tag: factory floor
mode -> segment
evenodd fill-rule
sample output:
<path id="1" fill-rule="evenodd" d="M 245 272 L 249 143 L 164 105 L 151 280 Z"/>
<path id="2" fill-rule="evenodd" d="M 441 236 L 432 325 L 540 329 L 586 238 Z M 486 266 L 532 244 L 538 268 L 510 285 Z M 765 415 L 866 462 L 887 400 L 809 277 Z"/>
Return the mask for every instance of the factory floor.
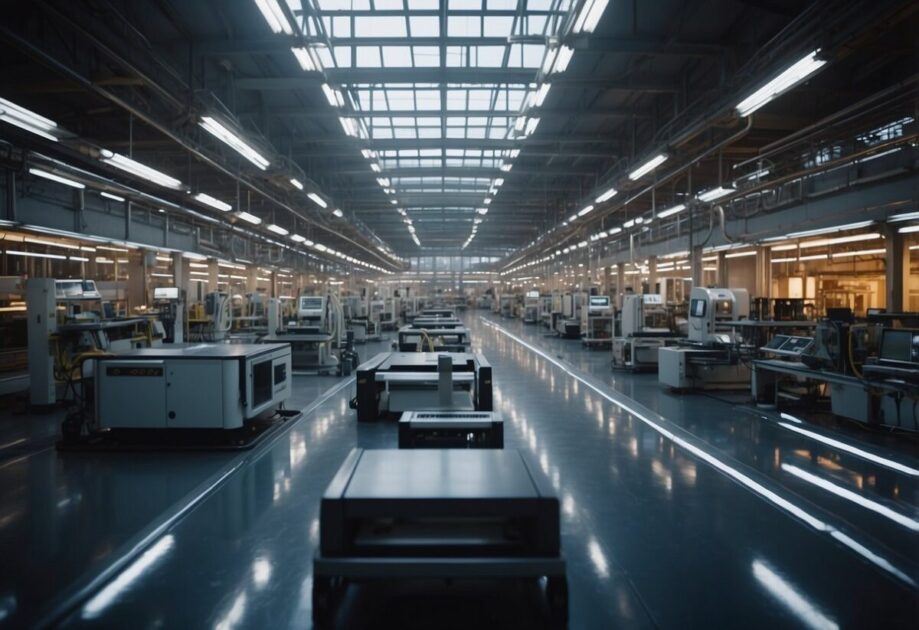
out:
<path id="1" fill-rule="evenodd" d="M 465 315 L 476 349 L 484 352 L 494 368 L 495 407 L 505 415 L 505 446 L 531 452 L 562 498 L 563 549 L 568 562 L 572 628 L 647 627 L 915 627 L 919 621 L 919 520 L 915 442 L 834 425 L 802 423 L 753 410 L 732 396 L 676 395 L 661 390 L 654 375 L 611 372 L 608 351 L 586 350 L 580 343 L 547 336 L 544 329 L 472 310 Z M 57 416 L 16 416 L 2 407 L 0 421 L 0 625 L 26 626 L 40 620 L 68 627 L 310 627 L 311 558 L 318 539 L 318 508 L 322 492 L 351 447 L 394 448 L 397 439 L 394 423 L 357 424 L 348 403 L 353 387 L 351 379 L 300 377 L 290 407 L 305 408 L 304 417 L 250 452 L 170 455 L 58 454 L 52 447 Z M 393 584 L 349 590 L 338 620 L 340 626 L 388 628 L 539 627 L 539 610 L 532 592 L 520 584 Z M 358 347 L 363 359 L 384 345 Z"/>

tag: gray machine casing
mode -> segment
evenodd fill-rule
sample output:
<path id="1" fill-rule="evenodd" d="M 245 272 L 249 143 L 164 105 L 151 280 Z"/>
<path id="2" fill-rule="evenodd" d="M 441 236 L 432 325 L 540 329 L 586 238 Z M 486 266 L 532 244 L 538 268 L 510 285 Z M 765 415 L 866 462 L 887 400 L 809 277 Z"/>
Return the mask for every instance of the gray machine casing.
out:
<path id="1" fill-rule="evenodd" d="M 177 428 L 212 429 L 236 429 L 242 427 L 245 422 L 277 406 L 291 395 L 291 352 L 288 344 L 200 344 L 191 346 L 137 350 L 114 358 L 96 359 L 96 423 L 98 429 L 154 429 Z"/>

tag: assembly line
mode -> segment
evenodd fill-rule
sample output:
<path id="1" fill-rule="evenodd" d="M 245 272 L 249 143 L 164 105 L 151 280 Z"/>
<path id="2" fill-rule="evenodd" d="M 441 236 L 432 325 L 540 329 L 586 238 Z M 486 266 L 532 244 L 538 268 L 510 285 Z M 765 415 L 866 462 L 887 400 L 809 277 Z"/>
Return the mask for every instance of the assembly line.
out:
<path id="1" fill-rule="evenodd" d="M 905 0 L 786 0 L 679 2 L 671 0 L 38 0 L 9 4 L 0 25 L 0 608 L 0 629 L 143 628 L 425 630 L 788 628 L 919 628 L 919 4 Z"/>

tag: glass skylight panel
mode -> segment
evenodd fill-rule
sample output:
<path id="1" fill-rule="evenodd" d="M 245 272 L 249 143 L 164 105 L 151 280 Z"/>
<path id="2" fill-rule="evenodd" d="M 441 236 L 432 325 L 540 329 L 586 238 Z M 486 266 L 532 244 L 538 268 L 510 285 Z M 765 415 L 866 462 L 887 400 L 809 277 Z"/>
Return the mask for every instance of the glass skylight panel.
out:
<path id="1" fill-rule="evenodd" d="M 364 10 L 370 10 L 370 0 L 317 0 L 319 7 L 322 11 Z"/>
<path id="2" fill-rule="evenodd" d="M 529 35 L 544 35 L 548 21 L 547 16 L 541 15 L 528 15 L 525 19 L 523 25 L 524 34 Z M 541 45 L 539 48 L 543 48 Z"/>
<path id="3" fill-rule="evenodd" d="M 402 0 L 374 0 L 374 8 L 377 10 L 400 10 L 404 9 Z"/>
<path id="4" fill-rule="evenodd" d="M 440 67 L 440 51 L 438 47 L 420 46 L 413 46 L 412 51 L 415 67 Z"/>
<path id="5" fill-rule="evenodd" d="M 482 0 L 449 0 L 448 8 L 452 11 L 457 10 L 481 10 L 483 2 Z"/>
<path id="6" fill-rule="evenodd" d="M 470 61 L 470 66 L 481 67 L 502 67 L 506 46 L 477 46 L 470 49 L 471 58 Z"/>
<path id="7" fill-rule="evenodd" d="M 317 47 L 316 51 L 324 68 L 333 67 L 335 66 L 335 63 L 332 52 L 329 48 L 323 46 L 321 47 Z"/>
<path id="8" fill-rule="evenodd" d="M 356 49 L 356 67 L 365 68 L 369 67 L 374 68 L 382 67 L 380 52 L 380 48 L 376 46 L 358 46 Z M 338 49 L 336 47 L 336 54 Z"/>
<path id="9" fill-rule="evenodd" d="M 393 133 L 394 137 L 398 139 L 417 139 L 416 130 L 413 128 L 394 128 Z"/>
<path id="10" fill-rule="evenodd" d="M 356 38 L 367 37 L 407 37 L 405 20 L 402 16 L 359 16 L 354 18 L 354 35 Z M 413 25 L 413 35 L 417 35 L 414 31 Z"/>
<path id="11" fill-rule="evenodd" d="M 435 126 L 440 127 L 442 118 L 438 117 L 420 117 L 416 119 L 419 126 Z M 421 154 L 424 155 L 424 153 Z"/>
<path id="12" fill-rule="evenodd" d="M 439 4 L 440 0 L 408 0 L 408 8 L 411 10 L 435 10 L 439 9 Z"/>
<path id="13" fill-rule="evenodd" d="M 352 48 L 347 46 L 338 46 L 334 48 L 334 55 L 337 67 L 351 67 L 352 63 Z"/>
<path id="14" fill-rule="evenodd" d="M 411 117 L 394 117 L 392 120 L 392 127 L 415 127 L 416 123 L 415 119 Z"/>
<path id="15" fill-rule="evenodd" d="M 464 90 L 447 90 L 447 110 L 465 110 L 467 107 L 467 92 Z"/>
<path id="16" fill-rule="evenodd" d="M 436 90 L 417 90 L 416 94 L 417 110 L 441 110 L 441 105 L 440 92 Z"/>
<path id="17" fill-rule="evenodd" d="M 422 149 L 418 152 L 421 157 L 434 157 L 441 158 L 444 152 L 440 149 Z"/>
<path id="18" fill-rule="evenodd" d="M 513 44 L 511 47 L 511 54 L 509 60 L 509 65 L 513 67 L 536 68 L 541 66 L 546 46 L 542 45 L 525 44 Z"/>
<path id="19" fill-rule="evenodd" d="M 508 37 L 512 34 L 515 18 L 511 16 L 489 16 L 487 15 L 483 17 L 483 23 L 482 34 L 486 37 Z"/>
<path id="20" fill-rule="evenodd" d="M 326 33 L 332 37 L 351 37 L 351 22 L 348 17 L 340 16 L 333 16 L 332 19 L 333 31 Z"/>
<path id="21" fill-rule="evenodd" d="M 486 89 L 487 90 L 477 89 L 473 90 L 468 90 L 469 100 L 469 110 L 487 110 L 491 108 L 494 95 L 494 90 Z"/>
<path id="22" fill-rule="evenodd" d="M 447 18 L 447 31 L 448 37 L 479 37 L 482 35 L 481 30 L 481 22 L 479 16 L 452 15 Z"/>
<path id="23" fill-rule="evenodd" d="M 393 134 L 391 127 L 374 127 L 371 131 L 371 138 L 376 139 L 393 139 Z"/>
<path id="24" fill-rule="evenodd" d="M 382 46 L 383 64 L 386 67 L 413 67 L 411 47 L 407 46 Z"/>
<path id="25" fill-rule="evenodd" d="M 440 37 L 439 18 L 435 16 L 410 16 L 409 20 L 411 32 L 413 37 Z M 402 21 L 404 22 L 403 18 L 397 18 Z"/>
<path id="26" fill-rule="evenodd" d="M 518 0 L 487 0 L 487 9 L 492 11 L 497 10 L 514 10 L 517 8 Z M 530 0 L 528 4 L 528 8 L 533 9 L 533 2 Z"/>
<path id="27" fill-rule="evenodd" d="M 419 127 L 417 130 L 419 138 L 434 139 L 438 139 L 442 137 L 440 127 Z"/>

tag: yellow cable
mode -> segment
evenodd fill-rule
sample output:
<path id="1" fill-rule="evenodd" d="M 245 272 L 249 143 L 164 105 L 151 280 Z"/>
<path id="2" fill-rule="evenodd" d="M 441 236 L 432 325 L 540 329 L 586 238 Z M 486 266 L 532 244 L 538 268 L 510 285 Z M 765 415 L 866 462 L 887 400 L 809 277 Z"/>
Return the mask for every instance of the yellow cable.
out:
<path id="1" fill-rule="evenodd" d="M 852 370 L 859 379 L 863 379 L 863 376 L 859 369 L 856 366 L 854 358 L 853 339 L 853 334 L 851 329 L 849 329 L 847 334 L 848 356 Z"/>

